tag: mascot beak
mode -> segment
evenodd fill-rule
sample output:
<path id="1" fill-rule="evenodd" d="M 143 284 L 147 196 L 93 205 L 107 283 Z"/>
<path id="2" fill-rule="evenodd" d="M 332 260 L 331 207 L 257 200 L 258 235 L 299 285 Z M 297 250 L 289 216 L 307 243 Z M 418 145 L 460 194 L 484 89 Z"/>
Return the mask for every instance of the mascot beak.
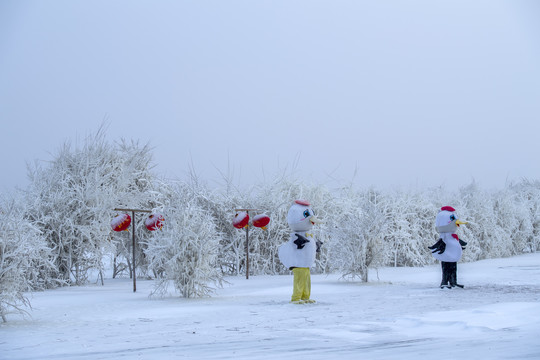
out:
<path id="1" fill-rule="evenodd" d="M 455 222 L 458 227 L 461 225 L 469 224 L 467 223 L 469 222 L 465 222 L 460 220 L 456 220 L 456 222 Z"/>
<path id="2" fill-rule="evenodd" d="M 315 216 L 311 216 L 309 219 L 309 220 L 313 225 L 318 224 L 320 224 L 324 222 L 322 221 L 316 217 Z"/>

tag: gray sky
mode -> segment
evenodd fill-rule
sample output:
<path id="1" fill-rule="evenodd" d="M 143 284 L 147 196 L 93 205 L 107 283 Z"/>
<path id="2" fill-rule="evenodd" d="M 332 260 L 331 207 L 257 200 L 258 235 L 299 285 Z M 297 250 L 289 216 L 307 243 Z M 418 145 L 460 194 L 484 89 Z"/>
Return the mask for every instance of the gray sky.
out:
<path id="1" fill-rule="evenodd" d="M 49 160 L 65 140 L 75 141 L 95 132 L 106 117 L 109 140 L 134 139 L 153 145 L 157 172 L 169 178 L 184 178 L 191 160 L 200 176 L 210 181 L 229 168 L 238 182 L 249 184 L 294 166 L 297 177 L 308 182 L 335 183 L 351 181 L 356 169 L 355 182 L 362 186 L 462 186 L 475 179 L 483 188 L 502 188 L 507 180 L 540 179 L 540 2 L 535 0 L 371 1 L 309 0 L 235 1 L 70 1 L 0 0 L 0 108 L 2 165 L 0 191 L 27 185 L 26 161 Z"/>

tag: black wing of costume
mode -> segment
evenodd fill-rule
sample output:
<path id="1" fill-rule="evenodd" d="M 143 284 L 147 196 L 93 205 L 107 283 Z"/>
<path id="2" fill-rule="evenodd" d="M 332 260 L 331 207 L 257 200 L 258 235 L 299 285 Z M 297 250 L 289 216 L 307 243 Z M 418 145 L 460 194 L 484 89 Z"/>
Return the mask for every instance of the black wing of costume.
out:
<path id="1" fill-rule="evenodd" d="M 441 237 L 433 246 L 427 247 L 434 253 L 438 252 L 440 254 L 444 253 L 445 249 L 446 249 L 446 245 L 442 239 Z"/>
<path id="2" fill-rule="evenodd" d="M 303 236 L 299 234 L 294 234 L 298 237 L 297 238 L 293 243 L 297 245 L 297 249 L 301 249 L 304 248 L 305 244 L 309 242 L 310 241 Z"/>
<path id="3" fill-rule="evenodd" d="M 464 241 L 460 239 L 459 242 L 463 250 L 465 250 L 466 244 L 467 246 L 467 242 L 464 242 Z"/>

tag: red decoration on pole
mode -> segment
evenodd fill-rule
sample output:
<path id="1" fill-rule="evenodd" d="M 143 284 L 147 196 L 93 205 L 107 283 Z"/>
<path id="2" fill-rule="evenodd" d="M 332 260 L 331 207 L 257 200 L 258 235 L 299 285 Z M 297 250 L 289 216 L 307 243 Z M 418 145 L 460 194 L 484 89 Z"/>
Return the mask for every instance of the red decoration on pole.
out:
<path id="1" fill-rule="evenodd" d="M 233 221 L 233 226 L 236 228 L 241 229 L 246 227 L 247 225 L 248 227 L 249 220 L 249 216 L 247 212 L 237 212 Z"/>
<path id="2" fill-rule="evenodd" d="M 162 228 L 163 227 L 164 219 L 163 215 L 159 214 L 151 214 L 145 221 L 145 225 L 148 230 L 150 231 L 154 231 Z"/>
<path id="3" fill-rule="evenodd" d="M 113 218 L 111 222 L 111 226 L 113 230 L 118 232 L 123 231 L 127 231 L 127 230 L 131 223 L 131 216 L 127 214 L 120 214 Z"/>
<path id="4" fill-rule="evenodd" d="M 245 229 L 246 233 L 245 251 L 246 255 L 246 279 L 249 279 L 249 225 L 248 227 L 250 217 L 249 216 L 249 211 L 257 211 L 257 209 L 235 209 L 236 214 L 233 220 L 233 226 L 238 229 Z M 253 226 L 263 228 L 261 229 L 266 230 L 266 225 L 268 225 L 270 219 L 266 214 L 262 214 L 254 217 L 252 222 Z"/>
<path id="5" fill-rule="evenodd" d="M 255 216 L 252 221 L 253 226 L 261 228 L 264 230 L 266 230 L 268 225 L 270 221 L 270 217 L 265 214 L 261 214 L 256 216 Z"/>

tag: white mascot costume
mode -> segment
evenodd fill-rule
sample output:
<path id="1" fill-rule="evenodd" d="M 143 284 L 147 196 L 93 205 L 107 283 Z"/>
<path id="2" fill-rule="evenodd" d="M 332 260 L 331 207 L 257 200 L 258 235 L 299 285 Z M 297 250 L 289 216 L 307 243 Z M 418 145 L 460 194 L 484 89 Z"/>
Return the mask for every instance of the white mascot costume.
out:
<path id="1" fill-rule="evenodd" d="M 279 259 L 288 269 L 292 270 L 294 275 L 293 286 L 293 294 L 290 302 L 301 304 L 308 303 L 314 303 L 315 301 L 310 299 L 311 286 L 310 269 L 314 264 L 316 255 L 322 242 L 315 240 L 312 234 L 308 232 L 314 224 L 320 222 L 314 215 L 313 211 L 310 207 L 310 203 L 304 200 L 296 200 L 288 211 L 287 220 L 289 225 L 293 232 L 290 235 L 290 239 L 279 247 L 278 252 Z"/>
<path id="2" fill-rule="evenodd" d="M 449 206 L 442 207 L 436 218 L 435 224 L 440 237 L 437 243 L 429 247 L 432 251 L 432 255 L 437 259 L 441 261 L 442 273 L 442 281 L 440 287 L 445 288 L 459 287 L 463 288 L 464 286 L 457 283 L 457 262 L 462 258 L 462 251 L 465 247 L 467 243 L 459 239 L 455 232 L 460 225 L 468 223 L 458 219 L 455 209 Z"/>

